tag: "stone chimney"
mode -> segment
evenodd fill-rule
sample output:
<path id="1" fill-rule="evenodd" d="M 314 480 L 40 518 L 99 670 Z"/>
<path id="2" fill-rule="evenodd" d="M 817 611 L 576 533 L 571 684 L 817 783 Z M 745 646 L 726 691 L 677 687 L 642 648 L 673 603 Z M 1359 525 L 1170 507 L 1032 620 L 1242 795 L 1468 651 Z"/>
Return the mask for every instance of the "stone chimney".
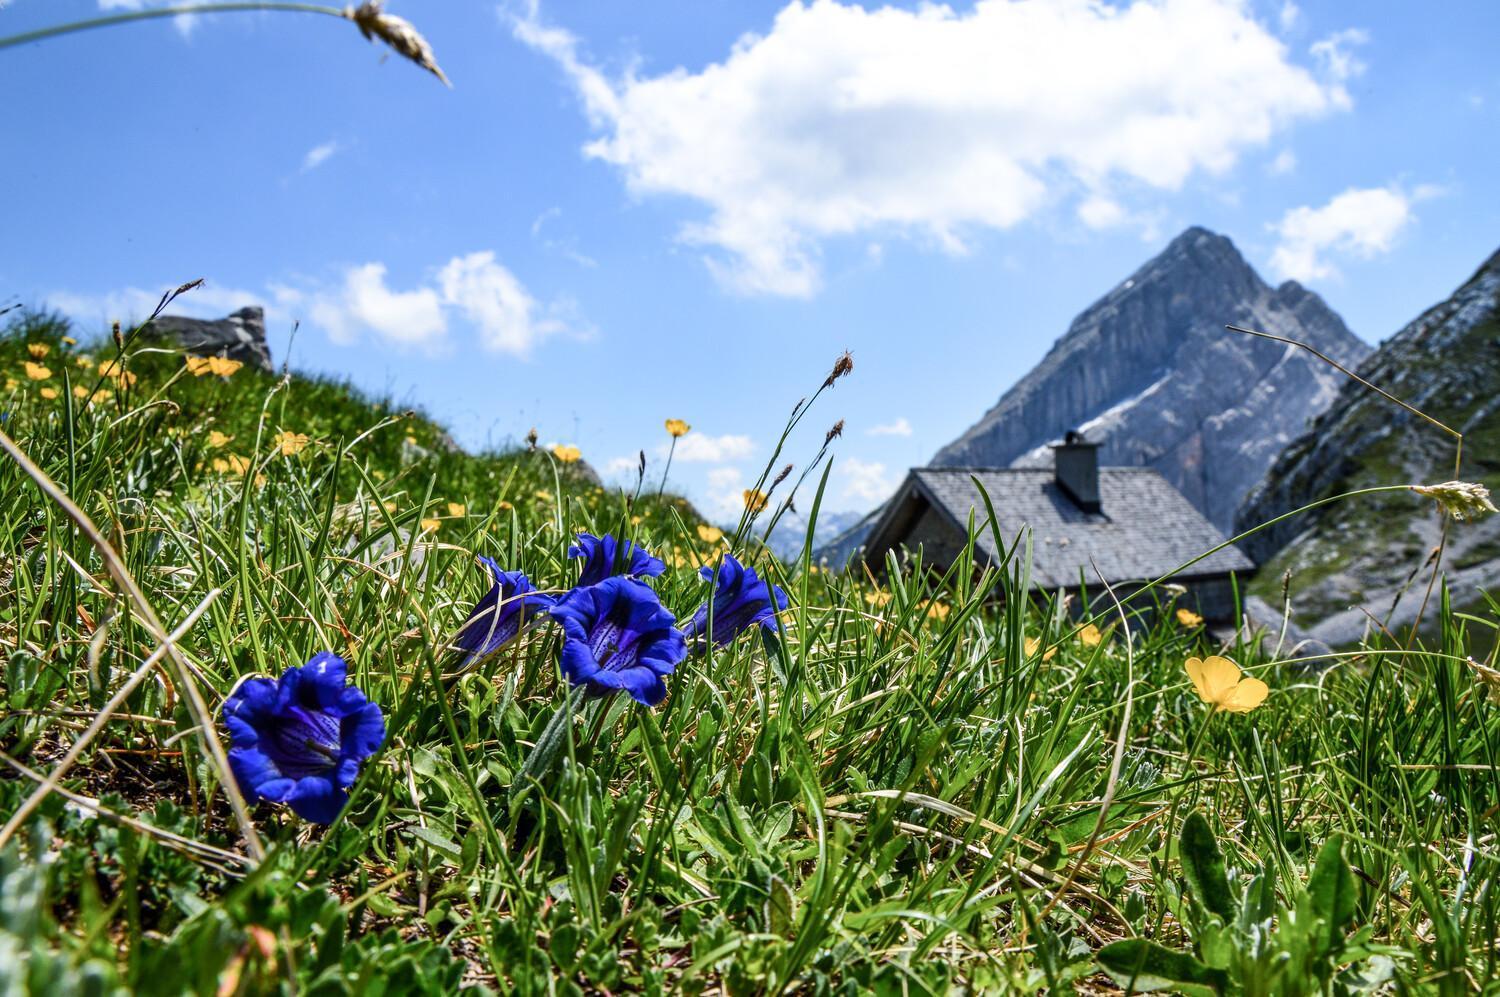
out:
<path id="1" fill-rule="evenodd" d="M 1066 433 L 1063 443 L 1052 445 L 1055 463 L 1055 480 L 1062 490 L 1085 512 L 1096 513 L 1101 512 L 1098 466 L 1097 443 L 1089 442 L 1078 432 L 1071 430 Z"/>

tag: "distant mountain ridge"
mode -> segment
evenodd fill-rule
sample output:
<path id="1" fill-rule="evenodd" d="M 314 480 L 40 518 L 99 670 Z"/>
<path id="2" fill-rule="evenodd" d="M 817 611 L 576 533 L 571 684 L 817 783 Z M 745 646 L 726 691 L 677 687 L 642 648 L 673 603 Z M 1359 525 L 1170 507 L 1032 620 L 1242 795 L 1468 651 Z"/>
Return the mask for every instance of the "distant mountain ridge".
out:
<path id="1" fill-rule="evenodd" d="M 1255 587 L 1270 603 L 1278 604 L 1281 579 L 1290 570 L 1293 617 L 1330 645 L 1357 641 L 1373 615 L 1390 626 L 1402 626 L 1414 619 L 1426 588 L 1425 559 L 1440 539 L 1441 521 L 1431 501 L 1405 491 L 1336 502 L 1272 528 L 1246 541 L 1248 551 L 1265 565 Z M 1500 254 L 1498 250 L 1456 291 L 1403 328 L 1358 369 L 1359 375 L 1465 435 L 1464 460 L 1457 476 L 1500 492 Z M 1334 403 L 1276 461 L 1237 515 L 1243 530 L 1321 498 L 1368 486 L 1446 481 L 1454 477 L 1455 439 L 1358 383 L 1347 379 Z M 1472 606 L 1500 581 L 1500 515 L 1450 525 L 1444 566 L 1455 607 Z"/>
<path id="2" fill-rule="evenodd" d="M 1045 446 L 1072 428 L 1101 443 L 1101 464 L 1154 467 L 1218 527 L 1229 531 L 1240 504 L 1282 450 L 1336 397 L 1342 376 L 1301 350 L 1225 331 L 1225 324 L 1243 325 L 1307 343 L 1346 365 L 1355 366 L 1372 351 L 1319 296 L 1291 280 L 1273 289 L 1262 280 L 1228 238 L 1195 226 L 1176 237 L 1164 250 L 1076 318 L 1038 366 L 1010 388 L 976 424 L 938 452 L 931 463 L 940 466 L 1036 466 L 1050 459 Z"/>

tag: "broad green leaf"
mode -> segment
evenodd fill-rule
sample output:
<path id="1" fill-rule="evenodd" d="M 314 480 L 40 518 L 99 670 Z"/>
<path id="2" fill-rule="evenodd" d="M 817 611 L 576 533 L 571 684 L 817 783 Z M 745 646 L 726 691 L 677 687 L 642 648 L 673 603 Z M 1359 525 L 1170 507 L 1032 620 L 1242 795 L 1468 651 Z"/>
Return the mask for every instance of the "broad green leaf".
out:
<path id="1" fill-rule="evenodd" d="M 1103 970 L 1120 985 L 1139 993 L 1174 988 L 1185 992 L 1217 993 L 1225 986 L 1226 976 L 1223 970 L 1211 969 L 1187 953 L 1175 951 L 1144 938 L 1130 938 L 1114 942 L 1100 949 L 1096 957 Z"/>
<path id="2" fill-rule="evenodd" d="M 769 895 L 765 905 L 766 926 L 769 932 L 784 937 L 789 937 L 794 923 L 794 896 L 790 887 L 783 879 L 773 874 L 769 878 Z"/>
<path id="3" fill-rule="evenodd" d="M 1357 889 L 1353 874 L 1342 854 L 1342 841 L 1337 835 L 1329 838 L 1320 851 L 1307 885 L 1312 912 L 1327 924 L 1326 951 L 1334 951 L 1342 941 L 1345 928 L 1357 914 Z"/>
<path id="4" fill-rule="evenodd" d="M 1203 907 L 1228 922 L 1233 919 L 1237 908 L 1236 900 L 1230 892 L 1225 871 L 1224 856 L 1206 818 L 1198 811 L 1194 811 L 1185 819 L 1179 841 L 1179 853 L 1184 875 L 1194 896 Z"/>

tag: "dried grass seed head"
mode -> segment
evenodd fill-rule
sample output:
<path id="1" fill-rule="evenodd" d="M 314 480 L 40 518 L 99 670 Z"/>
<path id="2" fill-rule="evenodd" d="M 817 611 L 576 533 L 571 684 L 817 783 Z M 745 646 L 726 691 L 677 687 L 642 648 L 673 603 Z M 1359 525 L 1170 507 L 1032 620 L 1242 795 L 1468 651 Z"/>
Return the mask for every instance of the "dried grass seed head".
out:
<path id="1" fill-rule="evenodd" d="M 823 384 L 825 388 L 831 386 L 840 378 L 852 372 L 854 366 L 851 353 L 846 350 L 836 361 L 830 373 Z"/>
<path id="2" fill-rule="evenodd" d="M 1443 509 L 1457 520 L 1476 519 L 1488 513 L 1499 511 L 1491 500 L 1489 490 L 1483 484 L 1467 482 L 1449 481 L 1440 484 L 1425 486 L 1414 485 L 1410 488 L 1418 494 L 1434 499 Z"/>
<path id="3" fill-rule="evenodd" d="M 343 16 L 353 21 L 367 40 L 380 39 L 401 55 L 434 75 L 450 88 L 452 84 L 437 64 L 431 46 L 409 21 L 383 11 L 383 0 L 366 0 L 357 7 L 345 7 Z"/>

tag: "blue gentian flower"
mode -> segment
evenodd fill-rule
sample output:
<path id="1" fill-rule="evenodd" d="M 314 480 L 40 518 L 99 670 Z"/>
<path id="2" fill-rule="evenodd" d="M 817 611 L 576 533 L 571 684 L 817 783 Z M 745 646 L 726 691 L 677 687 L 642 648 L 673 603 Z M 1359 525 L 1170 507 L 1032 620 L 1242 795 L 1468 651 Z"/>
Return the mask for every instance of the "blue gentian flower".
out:
<path id="1" fill-rule="evenodd" d="M 575 588 L 557 602 L 550 613 L 561 622 L 565 637 L 560 666 L 573 685 L 586 685 L 591 693 L 602 696 L 622 689 L 643 705 L 655 706 L 667 695 L 664 680 L 686 656 L 686 643 L 673 614 L 662 606 L 655 592 L 643 583 L 630 578 L 613 577 L 591 586 Z"/>
<path id="2" fill-rule="evenodd" d="M 287 803 L 298 816 L 321 825 L 333 822 L 342 808 L 363 760 L 374 754 L 385 740 L 385 724 L 381 710 L 358 689 L 347 684 L 346 662 L 330 652 L 321 652 L 304 666 L 288 668 L 278 681 L 257 677 L 243 681 L 224 703 L 223 715 L 232 739 L 228 762 L 246 799 Z"/>
<path id="3" fill-rule="evenodd" d="M 453 641 L 456 646 L 471 653 L 465 663 L 474 661 L 499 649 L 518 636 L 522 628 L 542 617 L 556 601 L 554 597 L 538 592 L 523 573 L 503 571 L 494 560 L 481 556 L 478 560 L 488 568 L 494 580 L 492 587 L 476 604 L 469 617 Z"/>
<path id="4" fill-rule="evenodd" d="M 582 557 L 586 559 L 582 574 L 578 583 L 579 587 L 595 585 L 615 575 L 653 577 L 665 572 L 665 562 L 653 556 L 644 548 L 627 541 L 620 541 L 609 533 L 600 538 L 583 532 L 577 535 L 577 543 L 567 551 L 570 558 Z"/>
<path id="5" fill-rule="evenodd" d="M 705 581 L 717 578 L 712 600 L 701 605 L 683 629 L 688 640 L 702 639 L 711 632 L 713 644 L 724 647 L 749 627 L 758 624 L 772 632 L 776 630 L 775 614 L 787 606 L 787 597 L 780 588 L 761 579 L 753 568 L 741 565 L 732 555 L 726 553 L 717 569 L 710 567 L 701 568 L 699 574 Z"/>

